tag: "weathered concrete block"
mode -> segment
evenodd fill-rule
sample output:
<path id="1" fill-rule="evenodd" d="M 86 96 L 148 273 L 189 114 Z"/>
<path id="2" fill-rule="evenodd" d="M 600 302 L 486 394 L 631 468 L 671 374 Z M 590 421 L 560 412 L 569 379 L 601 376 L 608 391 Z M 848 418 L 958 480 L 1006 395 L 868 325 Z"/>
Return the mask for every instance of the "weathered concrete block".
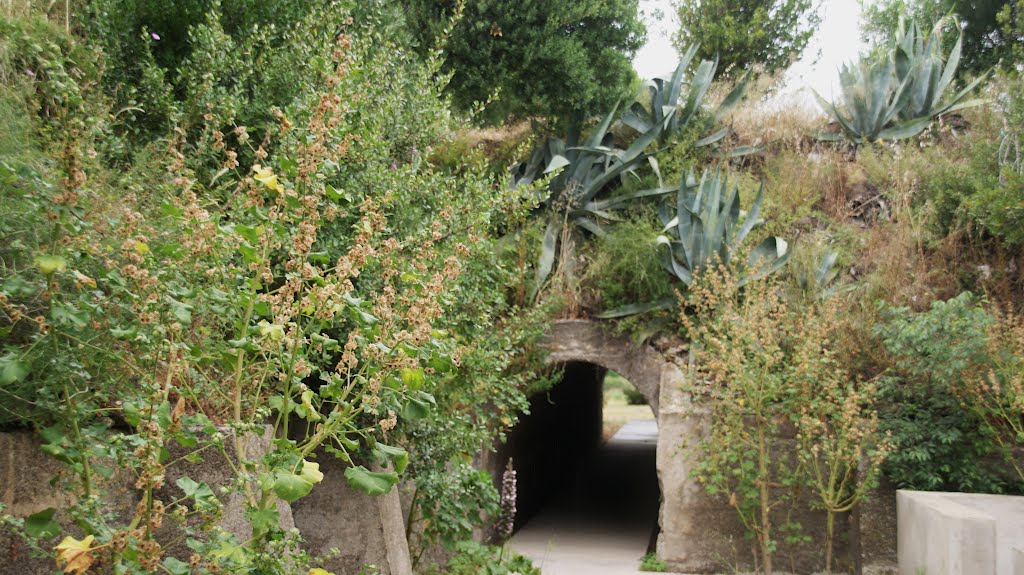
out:
<path id="1" fill-rule="evenodd" d="M 956 500 L 955 494 L 920 492 L 901 490 L 897 492 L 898 532 L 898 559 L 900 575 L 919 575 L 922 571 L 928 575 L 1008 575 L 1009 571 L 997 571 L 996 521 L 992 516 Z"/>
<path id="2" fill-rule="evenodd" d="M 349 487 L 344 477 L 345 464 L 331 454 L 317 454 L 324 480 L 308 495 L 292 504 L 292 511 L 295 523 L 305 539 L 307 551 L 315 555 L 324 555 L 337 548 L 339 554 L 324 567 L 338 575 L 356 575 L 366 565 L 373 565 L 380 569 L 381 575 L 412 575 L 412 570 L 398 490 L 394 489 L 382 496 L 370 497 Z"/>

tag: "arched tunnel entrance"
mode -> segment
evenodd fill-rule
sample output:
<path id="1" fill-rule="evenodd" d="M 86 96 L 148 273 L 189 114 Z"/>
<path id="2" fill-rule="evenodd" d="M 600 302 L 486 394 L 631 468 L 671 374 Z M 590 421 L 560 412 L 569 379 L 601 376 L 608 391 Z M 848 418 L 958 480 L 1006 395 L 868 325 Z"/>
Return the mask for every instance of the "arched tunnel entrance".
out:
<path id="1" fill-rule="evenodd" d="M 617 377 L 616 388 L 605 394 L 606 368 L 590 362 L 574 361 L 565 363 L 562 379 L 549 390 L 531 397 L 530 410 L 511 431 L 498 456 L 503 463 L 511 456 L 517 473 L 517 515 L 512 547 L 531 558 L 548 574 L 598 572 L 604 568 L 636 570 L 642 555 L 652 550 L 657 532 L 660 494 L 656 468 L 657 427 L 650 406 L 640 406 L 642 421 L 627 421 L 637 410 L 625 408 L 623 381 Z"/>

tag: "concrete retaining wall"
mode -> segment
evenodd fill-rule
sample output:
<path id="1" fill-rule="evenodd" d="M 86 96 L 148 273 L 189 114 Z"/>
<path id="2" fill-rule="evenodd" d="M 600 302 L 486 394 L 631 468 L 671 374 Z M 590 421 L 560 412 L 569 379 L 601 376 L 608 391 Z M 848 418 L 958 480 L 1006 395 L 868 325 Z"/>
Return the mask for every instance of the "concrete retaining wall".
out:
<path id="1" fill-rule="evenodd" d="M 1024 497 L 957 493 L 925 492 L 901 490 L 897 493 L 898 531 L 898 559 L 900 575 L 1024 575 Z"/>

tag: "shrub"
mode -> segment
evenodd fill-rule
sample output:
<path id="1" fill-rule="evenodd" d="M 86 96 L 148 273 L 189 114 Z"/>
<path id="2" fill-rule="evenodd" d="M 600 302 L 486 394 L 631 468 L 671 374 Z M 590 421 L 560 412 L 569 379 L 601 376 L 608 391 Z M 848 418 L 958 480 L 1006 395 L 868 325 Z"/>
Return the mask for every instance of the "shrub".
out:
<path id="1" fill-rule="evenodd" d="M 597 240 L 597 249 L 588 272 L 600 293 L 603 306 L 608 309 L 636 303 L 645 303 L 660 300 L 672 294 L 671 276 L 661 267 L 657 253 L 656 241 L 660 231 L 647 220 L 629 220 L 613 226 L 606 236 Z"/>
<path id="2" fill-rule="evenodd" d="M 835 350 L 846 327 L 840 319 L 841 309 L 834 300 L 790 308 L 775 282 L 762 277 L 743 285 L 722 266 L 710 267 L 696 278 L 686 301 L 690 306 L 680 317 L 689 338 L 695 371 L 688 386 L 697 401 L 708 406 L 710 431 L 698 445 L 695 475 L 710 494 L 725 496 L 757 543 L 756 555 L 763 573 L 772 573 L 772 556 L 778 545 L 781 532 L 796 530 L 785 539 L 800 542 L 799 524 L 783 523 L 773 509 L 792 502 L 803 487 L 815 497 L 810 507 L 826 511 L 825 570 L 830 573 L 835 516 L 852 509 L 875 484 L 879 466 L 888 448 L 878 433 L 878 420 L 873 408 L 876 397 L 875 384 L 857 382 L 836 357 Z M 789 448 L 783 434 L 787 422 L 796 428 L 795 451 Z"/>
<path id="3" fill-rule="evenodd" d="M 950 300 L 933 302 L 929 310 L 916 314 L 907 309 L 882 306 L 883 322 L 875 327 L 875 333 L 890 355 L 890 369 L 880 382 L 879 409 L 882 429 L 890 435 L 896 449 L 885 463 L 884 471 L 898 488 L 927 490 L 1002 493 L 1007 485 L 998 446 L 979 416 L 962 403 L 956 392 L 962 387 L 964 374 L 988 365 L 987 334 L 993 322 L 992 316 L 978 306 L 972 294 L 964 293 Z"/>
<path id="4" fill-rule="evenodd" d="M 400 432 L 429 417 L 437 394 L 470 423 L 453 417 L 445 445 L 423 443 L 419 455 L 443 453 L 427 473 L 410 475 L 435 500 L 451 492 L 471 503 L 433 511 L 445 521 L 459 515 L 458 537 L 473 529 L 465 507 L 476 504 L 478 516 L 493 497 L 488 477 L 466 465 L 452 470 L 445 466 L 502 431 L 489 417 L 511 420 L 523 403 L 536 317 L 507 306 L 502 288 L 515 277 L 492 234 L 501 222 L 525 218 L 523 201 L 534 189 L 508 191 L 481 162 L 461 165 L 451 173 L 437 171 L 417 152 L 440 131 L 450 130 L 451 120 L 432 71 L 385 34 L 335 35 L 347 12 L 331 2 L 318 14 L 332 34 L 296 48 L 322 54 L 307 66 L 276 67 L 270 54 L 266 79 L 251 75 L 258 58 L 237 46 L 259 47 L 262 39 L 232 39 L 214 1 L 200 25 L 189 25 L 190 51 L 179 60 L 188 94 L 175 94 L 173 118 L 191 121 L 175 127 L 155 121 L 145 134 L 124 133 L 134 148 L 124 155 L 104 137 L 117 121 L 109 97 L 90 87 L 102 85 L 99 68 L 79 67 L 69 55 L 92 53 L 73 38 L 18 29 L 1 37 L 0 70 L 37 70 L 11 103 L 31 111 L 26 122 L 13 124 L 17 137 L 31 141 L 0 165 L 0 251 L 0 385 L 5 421 L 43 429 L 44 451 L 66 464 L 71 505 L 23 522 L 28 538 L 50 538 L 72 516 L 87 539 L 67 539 L 57 548 L 58 561 L 70 562 L 76 545 L 82 571 L 98 560 L 108 561 L 118 573 L 182 572 L 190 567 L 162 551 L 161 521 L 196 516 L 209 528 L 217 521 L 222 497 L 236 494 L 254 531 L 246 541 L 190 523 L 182 526 L 201 562 L 197 573 L 218 569 L 276 574 L 306 569 L 296 535 L 280 529 L 275 504 L 304 497 L 322 478 L 314 454 L 337 456 L 346 463 L 345 478 L 354 487 L 375 495 L 390 490 L 409 463 Z M 223 494 L 186 478 L 176 483 L 184 496 L 166 505 L 153 499 L 166 478 L 163 454 L 174 442 L 199 454 L 222 454 L 233 437 L 236 445 L 227 465 L 235 474 Z M 140 505 L 127 518 L 106 516 L 102 481 L 112 460 L 137 477 Z M 278 96 L 256 97 L 275 83 L 289 83 L 282 108 L 251 131 L 235 121 Z M 277 439 L 266 455 L 245 452 L 240 435 L 261 430 L 270 421 Z M 487 377 L 455 376 L 460 337 L 476 344 L 464 357 Z M 370 472 L 370 461 L 390 463 L 394 471 Z M 113 80 L 110 86 L 149 88 L 130 79 Z M 494 328 L 508 318 L 511 329 Z"/>

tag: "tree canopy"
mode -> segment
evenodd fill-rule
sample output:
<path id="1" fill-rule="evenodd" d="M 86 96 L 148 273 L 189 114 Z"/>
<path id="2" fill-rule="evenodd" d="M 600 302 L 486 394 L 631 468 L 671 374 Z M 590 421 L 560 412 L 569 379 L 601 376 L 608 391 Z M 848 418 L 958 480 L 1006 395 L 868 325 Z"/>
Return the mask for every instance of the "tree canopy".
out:
<path id="1" fill-rule="evenodd" d="M 678 13 L 681 25 L 673 40 L 680 52 L 689 44 L 700 43 L 698 56 L 709 59 L 718 56 L 721 71 L 728 76 L 754 65 L 762 65 L 768 73 L 784 69 L 801 56 L 820 20 L 817 10 L 818 4 L 813 0 L 682 0 L 678 5 Z"/>
<path id="2" fill-rule="evenodd" d="M 900 18 L 915 19 L 926 27 L 948 13 L 954 13 L 963 33 L 962 71 L 971 74 L 979 73 L 1009 57 L 1015 45 L 1021 45 L 1020 34 L 1017 30 L 1018 12 L 1017 1 L 995 0 L 861 0 L 863 11 L 863 28 L 866 39 L 878 41 L 891 41 Z"/>
<path id="3" fill-rule="evenodd" d="M 638 18 L 638 0 L 481 0 L 466 4 L 462 19 L 451 32 L 445 47 L 445 71 L 452 74 L 448 89 L 456 105 L 464 110 L 500 91 L 499 101 L 489 107 L 483 119 L 498 120 L 511 116 L 526 117 L 540 116 L 565 118 L 602 113 L 627 92 L 635 76 L 631 63 L 632 56 L 645 40 L 645 27 Z M 430 50 L 455 9 L 456 2 L 449 0 L 404 0 L 409 28 L 424 50 Z"/>

